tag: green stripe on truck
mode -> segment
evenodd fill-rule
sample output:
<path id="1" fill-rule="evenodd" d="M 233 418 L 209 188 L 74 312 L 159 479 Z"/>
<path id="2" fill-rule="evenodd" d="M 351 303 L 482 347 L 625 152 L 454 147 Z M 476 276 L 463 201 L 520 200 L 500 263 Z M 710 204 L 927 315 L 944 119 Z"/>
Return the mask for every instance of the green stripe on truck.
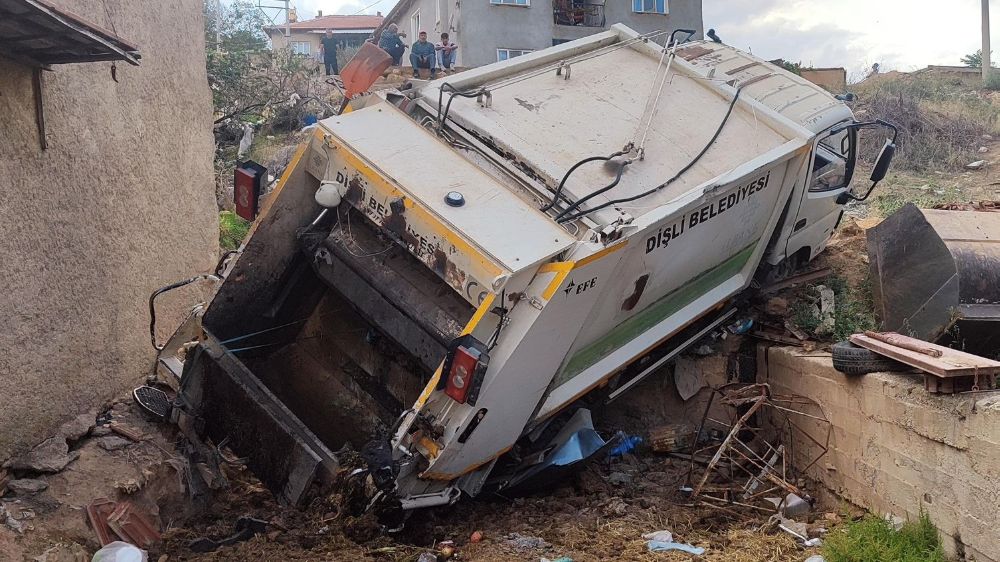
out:
<path id="1" fill-rule="evenodd" d="M 677 312 L 698 298 L 738 273 L 748 262 L 759 241 L 755 241 L 715 267 L 699 274 L 689 282 L 661 298 L 658 302 L 648 307 L 620 324 L 598 340 L 582 349 L 571 358 L 556 377 L 551 388 L 559 387 L 616 350 L 623 346 L 671 315 Z"/>

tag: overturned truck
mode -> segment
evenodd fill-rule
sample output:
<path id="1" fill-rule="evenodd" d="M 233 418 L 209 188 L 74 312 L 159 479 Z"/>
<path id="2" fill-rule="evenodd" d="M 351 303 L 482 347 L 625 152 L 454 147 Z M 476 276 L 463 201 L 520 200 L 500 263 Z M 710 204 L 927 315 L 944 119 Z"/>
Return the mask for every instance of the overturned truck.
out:
<path id="1" fill-rule="evenodd" d="M 791 270 L 822 252 L 851 198 L 859 129 L 884 123 L 857 123 L 848 107 L 828 92 L 778 67 L 720 43 L 682 40 L 685 33 L 640 35 L 620 25 L 609 31 L 439 80 L 355 98 L 342 114 L 322 120 L 287 169 L 194 331 L 174 338 L 160 362 L 182 377 L 174 416 L 186 432 L 231 447 L 281 499 L 297 504 L 338 470 L 338 451 L 348 443 L 361 450 L 381 503 L 405 509 L 447 504 L 491 486 L 502 487 L 549 460 L 568 432 L 560 430 L 581 406 L 614 399 L 733 315 L 735 303 L 756 278 Z M 873 184 L 883 177 L 894 147 L 888 140 L 872 176 Z"/>

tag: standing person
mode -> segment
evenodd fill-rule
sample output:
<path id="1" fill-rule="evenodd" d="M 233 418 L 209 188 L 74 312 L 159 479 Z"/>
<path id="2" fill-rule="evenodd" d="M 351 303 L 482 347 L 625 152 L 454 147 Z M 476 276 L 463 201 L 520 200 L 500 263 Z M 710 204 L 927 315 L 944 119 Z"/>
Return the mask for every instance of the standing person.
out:
<path id="1" fill-rule="evenodd" d="M 320 53 L 324 61 L 326 75 L 339 75 L 339 70 L 337 60 L 337 46 L 331 29 L 326 29 L 324 37 L 321 40 Z"/>
<path id="2" fill-rule="evenodd" d="M 383 30 L 379 39 L 378 46 L 392 56 L 394 66 L 401 66 L 401 58 L 407 46 L 401 39 L 407 35 L 398 31 L 398 27 L 395 23 L 391 23 Z"/>
<path id="3" fill-rule="evenodd" d="M 441 33 L 441 42 L 435 46 L 439 60 L 439 65 L 444 73 L 450 71 L 455 63 L 458 46 L 454 43 L 450 41 L 448 33 Z"/>
<path id="4" fill-rule="evenodd" d="M 427 33 L 424 31 L 419 31 L 418 40 L 411 45 L 410 62 L 413 69 L 413 78 L 419 78 L 419 68 L 429 68 L 431 80 L 435 78 L 437 69 L 436 52 L 435 46 L 427 41 Z"/>

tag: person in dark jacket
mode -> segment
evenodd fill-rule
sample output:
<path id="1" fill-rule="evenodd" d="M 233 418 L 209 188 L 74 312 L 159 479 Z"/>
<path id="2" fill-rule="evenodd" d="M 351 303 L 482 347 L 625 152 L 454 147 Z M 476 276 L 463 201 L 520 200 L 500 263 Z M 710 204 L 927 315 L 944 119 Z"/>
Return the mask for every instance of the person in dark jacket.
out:
<path id="1" fill-rule="evenodd" d="M 398 31 L 398 26 L 394 23 L 388 25 L 382 32 L 378 44 L 379 47 L 384 50 L 392 56 L 394 66 L 400 66 L 402 56 L 406 49 L 406 45 L 401 38 L 407 35 Z"/>
<path id="2" fill-rule="evenodd" d="M 331 30 L 327 29 L 324 36 L 321 40 L 320 53 L 324 62 L 326 75 L 339 75 L 339 70 L 337 60 L 337 48 L 336 41 Z"/>
<path id="3" fill-rule="evenodd" d="M 427 41 L 427 32 L 421 31 L 416 42 L 411 46 L 410 61 L 413 71 L 414 78 L 419 78 L 419 68 L 429 68 L 431 80 L 436 78 L 437 64 L 437 53 L 434 44 Z"/>

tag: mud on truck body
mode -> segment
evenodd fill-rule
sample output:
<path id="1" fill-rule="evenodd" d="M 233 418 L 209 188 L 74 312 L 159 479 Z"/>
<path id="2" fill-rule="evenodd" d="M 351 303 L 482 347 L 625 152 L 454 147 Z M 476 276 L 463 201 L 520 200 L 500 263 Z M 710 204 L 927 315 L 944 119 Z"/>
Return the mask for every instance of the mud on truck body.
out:
<path id="1" fill-rule="evenodd" d="M 758 275 L 807 262 L 824 249 L 842 216 L 856 162 L 858 124 L 847 106 L 828 92 L 778 67 L 720 43 L 678 40 L 679 34 L 643 36 L 619 25 L 604 33 L 448 77 L 355 99 L 344 113 L 322 120 L 288 167 L 194 331 L 178 332 L 160 361 L 183 373 L 175 418 L 188 433 L 231 447 L 282 499 L 295 504 L 332 478 L 345 442 L 360 448 L 382 500 L 404 509 L 447 504 L 491 486 L 504 487 L 545 462 L 566 437 L 563 424 L 587 400 L 613 400 L 732 316 L 735 301 Z M 892 151 L 889 141 L 875 172 L 883 175 Z M 193 339 L 183 357 L 172 351 Z"/>

